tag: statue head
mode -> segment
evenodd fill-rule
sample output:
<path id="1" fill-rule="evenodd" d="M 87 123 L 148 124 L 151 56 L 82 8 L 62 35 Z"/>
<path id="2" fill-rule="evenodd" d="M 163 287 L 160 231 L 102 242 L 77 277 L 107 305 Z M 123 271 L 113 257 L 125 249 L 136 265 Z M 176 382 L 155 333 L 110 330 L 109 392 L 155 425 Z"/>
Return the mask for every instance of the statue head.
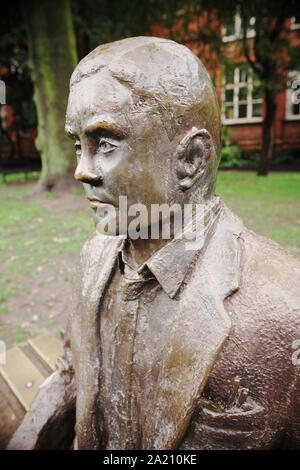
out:
<path id="1" fill-rule="evenodd" d="M 66 130 L 74 139 L 78 162 L 75 178 L 83 183 L 87 195 L 95 211 L 102 205 L 111 205 L 118 209 L 119 196 L 126 196 L 128 207 L 133 204 L 143 204 L 148 208 L 153 204 L 181 204 L 196 202 L 203 203 L 213 195 L 221 145 L 221 125 L 219 107 L 213 85 L 206 70 L 200 61 L 189 49 L 170 40 L 150 37 L 136 37 L 99 46 L 84 58 L 78 65 L 72 75 L 66 121 Z"/>

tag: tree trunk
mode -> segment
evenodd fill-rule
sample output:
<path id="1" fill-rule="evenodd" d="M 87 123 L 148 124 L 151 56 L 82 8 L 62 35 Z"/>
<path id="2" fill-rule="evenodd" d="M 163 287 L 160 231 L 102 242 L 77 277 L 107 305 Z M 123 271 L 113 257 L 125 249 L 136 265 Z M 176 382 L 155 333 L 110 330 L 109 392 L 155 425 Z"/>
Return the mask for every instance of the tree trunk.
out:
<path id="1" fill-rule="evenodd" d="M 263 141 L 260 158 L 260 162 L 259 167 L 257 173 L 258 176 L 265 176 L 268 174 L 273 152 L 274 140 L 274 130 L 275 116 L 276 110 L 275 93 L 271 90 L 267 89 L 265 93 L 266 114 L 264 119 L 263 126 Z"/>
<path id="2" fill-rule="evenodd" d="M 64 132 L 65 115 L 68 97 L 70 76 L 77 63 L 77 57 L 71 10 L 69 0 L 60 0 L 60 2 L 54 2 L 50 0 L 30 0 L 23 4 L 23 8 L 28 36 L 28 42 L 31 70 L 34 87 L 34 100 L 37 108 L 38 126 L 38 136 L 36 140 L 36 145 L 41 155 L 42 165 L 41 176 L 36 190 L 53 189 L 60 189 L 73 184 L 73 174 L 75 162 L 73 145 L 66 136 Z"/>

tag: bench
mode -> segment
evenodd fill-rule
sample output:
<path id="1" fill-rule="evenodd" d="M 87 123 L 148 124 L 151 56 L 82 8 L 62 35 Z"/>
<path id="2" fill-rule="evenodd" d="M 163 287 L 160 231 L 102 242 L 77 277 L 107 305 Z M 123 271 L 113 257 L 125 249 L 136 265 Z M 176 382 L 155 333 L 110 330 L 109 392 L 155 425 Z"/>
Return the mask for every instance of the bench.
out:
<path id="1" fill-rule="evenodd" d="M 40 386 L 48 376 L 52 374 L 56 369 L 55 363 L 57 358 L 63 355 L 63 343 L 57 336 L 50 332 L 47 332 L 29 340 L 26 345 L 21 347 L 15 346 L 6 352 L 6 359 L 5 364 L 0 364 L 0 449 L 5 449 L 11 437 L 23 419 L 24 416 L 30 407 L 38 391 Z"/>

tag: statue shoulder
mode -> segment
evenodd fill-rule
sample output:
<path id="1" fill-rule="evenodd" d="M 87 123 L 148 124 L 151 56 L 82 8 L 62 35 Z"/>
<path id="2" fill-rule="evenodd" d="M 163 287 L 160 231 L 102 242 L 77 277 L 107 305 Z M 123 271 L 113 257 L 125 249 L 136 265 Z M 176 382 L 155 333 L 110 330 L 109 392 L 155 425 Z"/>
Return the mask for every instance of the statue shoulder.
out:
<path id="1" fill-rule="evenodd" d="M 245 226 L 242 220 L 225 206 L 222 224 L 222 229 L 235 235 L 240 243 L 240 267 L 242 272 L 242 276 L 247 279 L 248 285 L 250 280 L 257 286 L 268 286 L 268 290 L 272 289 L 281 292 L 297 293 L 299 299 L 300 269 L 300 256 L 275 242 L 270 239 L 258 234 Z"/>
<path id="2" fill-rule="evenodd" d="M 237 260 L 237 269 L 239 273 L 239 298 L 248 299 L 246 303 L 254 308 L 258 308 L 262 311 L 268 310 L 271 306 L 278 313 L 280 317 L 290 314 L 290 320 L 294 321 L 298 324 L 300 316 L 300 294 L 299 290 L 300 278 L 300 257 L 296 254 L 267 238 L 256 233 L 245 226 L 239 217 L 233 214 L 226 206 L 220 222 L 220 231 L 223 238 L 232 238 L 236 240 Z"/>
<path id="3" fill-rule="evenodd" d="M 300 266 L 300 258 L 297 254 L 292 252 L 273 241 L 269 239 L 257 234 L 251 230 L 246 229 L 243 233 L 243 254 L 241 260 L 243 271 L 253 275 L 256 279 L 257 284 L 268 286 L 269 291 L 274 293 L 274 295 L 285 294 L 291 299 L 295 296 L 299 302 Z"/>

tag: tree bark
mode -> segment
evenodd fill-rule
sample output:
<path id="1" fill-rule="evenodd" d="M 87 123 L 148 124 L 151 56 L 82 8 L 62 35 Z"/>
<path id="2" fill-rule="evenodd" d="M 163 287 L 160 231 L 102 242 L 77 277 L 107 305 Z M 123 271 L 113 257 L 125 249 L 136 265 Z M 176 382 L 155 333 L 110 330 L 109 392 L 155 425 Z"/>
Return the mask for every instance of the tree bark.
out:
<path id="1" fill-rule="evenodd" d="M 68 186 L 73 183 L 73 174 L 75 162 L 73 145 L 66 136 L 64 132 L 65 115 L 67 104 L 70 76 L 77 63 L 77 56 L 70 4 L 69 0 L 61 0 L 57 3 L 50 0 L 30 0 L 23 5 L 24 16 L 28 35 L 28 42 L 31 72 L 34 85 L 34 100 L 37 108 L 38 124 L 38 136 L 36 140 L 36 146 L 41 155 L 42 165 L 41 177 L 35 190 L 48 190 L 65 188 L 67 180 Z"/>
<path id="2" fill-rule="evenodd" d="M 265 100 L 266 112 L 263 124 L 263 140 L 260 158 L 260 162 L 259 167 L 257 173 L 258 176 L 265 176 L 268 174 L 273 152 L 274 140 L 274 128 L 276 108 L 275 95 L 274 91 L 266 89 L 265 94 Z"/>

